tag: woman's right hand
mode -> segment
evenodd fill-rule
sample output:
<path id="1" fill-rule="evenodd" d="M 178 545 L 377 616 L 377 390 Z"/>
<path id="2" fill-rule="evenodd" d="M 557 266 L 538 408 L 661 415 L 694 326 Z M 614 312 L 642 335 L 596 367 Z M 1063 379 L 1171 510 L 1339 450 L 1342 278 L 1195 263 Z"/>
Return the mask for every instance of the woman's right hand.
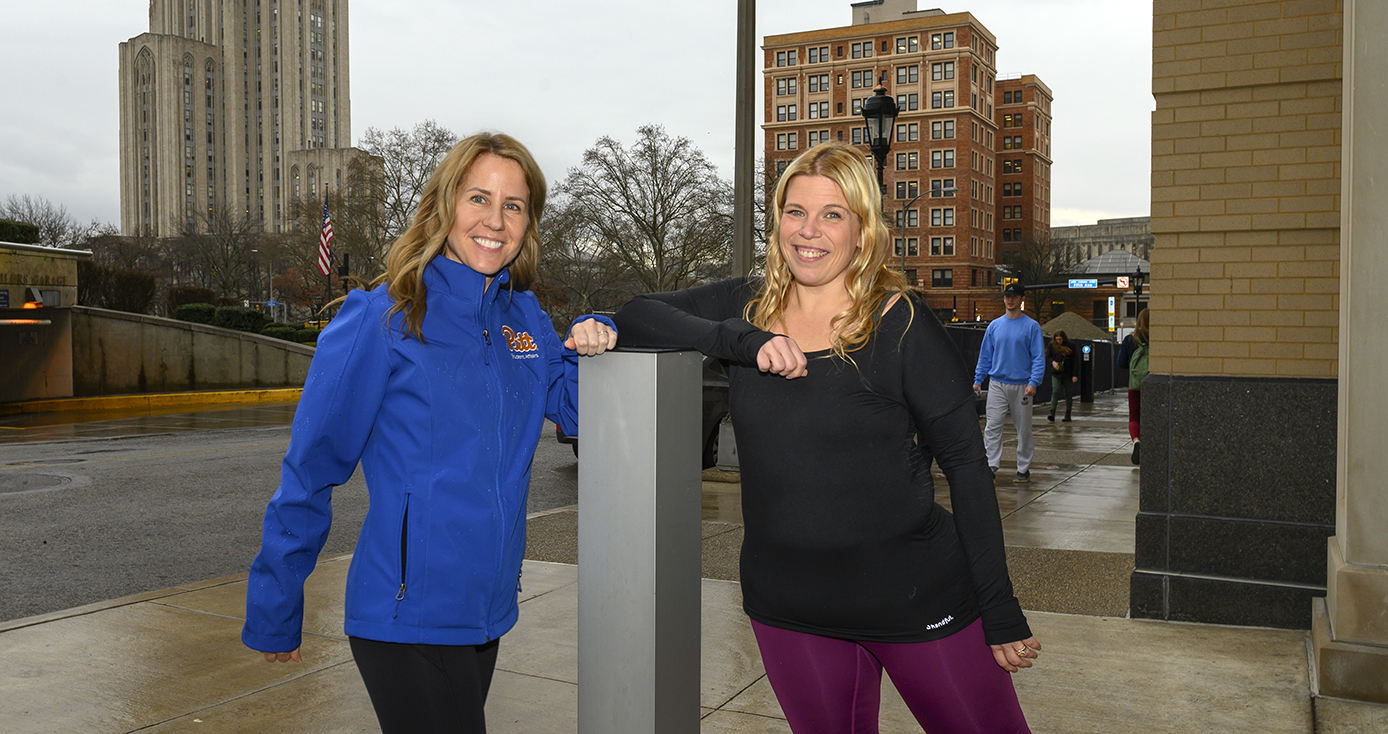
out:
<path id="1" fill-rule="evenodd" d="M 807 375 L 807 358 L 794 340 L 785 336 L 777 335 L 761 347 L 757 355 L 757 367 L 763 372 L 769 372 L 791 379 Z"/>
<path id="2" fill-rule="evenodd" d="M 261 652 L 266 662 L 291 662 L 301 663 L 302 661 L 300 653 L 300 649 L 297 648 L 289 652 L 273 653 L 275 652 Z"/>

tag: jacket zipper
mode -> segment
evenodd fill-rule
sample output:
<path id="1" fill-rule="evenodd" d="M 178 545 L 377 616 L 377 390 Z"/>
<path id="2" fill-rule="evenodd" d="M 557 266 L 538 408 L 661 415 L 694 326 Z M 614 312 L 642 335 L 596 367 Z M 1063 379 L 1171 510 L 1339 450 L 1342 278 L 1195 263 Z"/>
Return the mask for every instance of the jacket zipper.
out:
<path id="1" fill-rule="evenodd" d="M 400 530 L 400 585 L 395 599 L 397 603 L 392 618 L 398 618 L 399 608 L 405 597 L 407 587 L 406 582 L 408 527 L 408 521 L 410 498 L 410 494 L 406 492 Z"/>
<path id="2" fill-rule="evenodd" d="M 483 327 L 485 364 L 490 367 L 489 374 L 491 378 L 492 395 L 498 420 L 496 424 L 496 446 L 501 447 L 504 441 L 503 434 L 505 421 L 502 415 L 504 402 L 501 398 L 503 388 L 500 372 L 501 364 L 493 365 L 490 361 L 491 343 L 486 326 L 489 322 L 489 308 L 492 304 L 488 296 L 489 288 L 484 290 L 484 296 L 479 305 L 478 317 Z M 505 556 L 506 545 L 503 531 L 497 534 L 497 572 L 501 570 Z M 493 496 L 498 519 L 505 517 L 502 505 L 501 492 L 497 491 Z M 497 464 L 495 486 L 500 489 L 503 469 L 501 463 Z M 492 639 L 492 621 L 489 613 L 485 624 L 487 640 Z M 500 285 L 498 279 L 493 279 L 492 285 L 496 286 L 499 292 Z M 495 588 L 505 588 L 498 577 Z"/>

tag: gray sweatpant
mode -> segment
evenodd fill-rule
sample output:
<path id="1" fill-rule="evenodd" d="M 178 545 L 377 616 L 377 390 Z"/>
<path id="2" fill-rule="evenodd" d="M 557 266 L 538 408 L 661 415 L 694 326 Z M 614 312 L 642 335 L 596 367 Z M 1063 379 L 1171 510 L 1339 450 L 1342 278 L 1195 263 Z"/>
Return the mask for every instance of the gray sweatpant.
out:
<path id="1" fill-rule="evenodd" d="M 1003 437 L 1003 423 L 1010 412 L 1018 437 L 1017 460 L 1017 473 L 1027 472 L 1034 456 L 1034 442 L 1032 434 L 1032 420 L 1033 398 L 1025 395 L 1026 384 L 1016 385 L 990 381 L 987 400 L 984 438 L 988 465 L 995 469 L 1000 466 Z"/>

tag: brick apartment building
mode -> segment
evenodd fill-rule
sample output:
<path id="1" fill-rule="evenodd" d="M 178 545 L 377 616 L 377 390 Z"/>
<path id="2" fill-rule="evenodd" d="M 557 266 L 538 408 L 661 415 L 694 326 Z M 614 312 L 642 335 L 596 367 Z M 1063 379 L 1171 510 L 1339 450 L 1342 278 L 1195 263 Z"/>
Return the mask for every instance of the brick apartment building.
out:
<path id="1" fill-rule="evenodd" d="M 853 25 L 771 36 L 764 38 L 765 159 L 768 178 L 773 181 L 795 157 L 811 146 L 833 140 L 860 145 L 870 160 L 860 107 L 881 80 L 899 107 L 891 149 L 884 169 L 885 207 L 892 229 L 898 266 L 944 320 L 990 319 L 1000 313 L 998 262 L 1004 262 L 1013 237 L 1042 236 L 1050 224 L 1050 90 L 1033 75 L 997 81 L 995 36 L 970 14 L 915 9 L 915 0 L 873 0 L 853 4 Z"/>

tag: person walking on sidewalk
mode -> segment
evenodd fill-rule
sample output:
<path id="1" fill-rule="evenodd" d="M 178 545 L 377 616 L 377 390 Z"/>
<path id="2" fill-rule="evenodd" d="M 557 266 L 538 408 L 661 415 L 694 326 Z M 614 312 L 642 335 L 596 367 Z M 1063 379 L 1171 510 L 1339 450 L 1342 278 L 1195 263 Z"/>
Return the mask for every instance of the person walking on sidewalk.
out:
<path id="1" fill-rule="evenodd" d="M 1065 402 L 1065 412 L 1062 422 L 1071 422 L 1073 396 L 1071 390 L 1071 385 L 1078 382 L 1077 363 L 1074 347 L 1070 344 L 1067 334 L 1062 330 L 1058 330 L 1052 339 L 1046 342 L 1046 359 L 1051 369 L 1051 381 L 1052 391 L 1048 421 L 1054 422 L 1059 398 L 1063 390 Z"/>
<path id="2" fill-rule="evenodd" d="M 1117 366 L 1128 371 L 1129 379 L 1128 402 L 1129 415 L 1128 426 L 1133 443 L 1131 462 L 1135 465 L 1140 465 L 1140 445 L 1141 383 L 1148 374 L 1149 322 L 1149 310 L 1144 308 L 1137 317 L 1135 330 L 1125 338 L 1121 345 L 1117 358 Z"/>
<path id="3" fill-rule="evenodd" d="M 986 411 L 987 419 L 984 434 L 988 466 L 996 474 L 1001 462 L 1004 419 L 1010 414 L 1018 436 L 1016 481 L 1027 482 L 1030 478 L 1029 468 L 1034 454 L 1034 442 L 1032 434 L 1032 400 L 1045 374 L 1044 336 L 1038 323 L 1021 311 L 1025 286 L 1019 283 L 1011 283 L 1003 291 L 1005 313 L 990 323 L 984 335 L 975 372 L 973 389 L 980 392 L 985 376 L 990 382 Z"/>

